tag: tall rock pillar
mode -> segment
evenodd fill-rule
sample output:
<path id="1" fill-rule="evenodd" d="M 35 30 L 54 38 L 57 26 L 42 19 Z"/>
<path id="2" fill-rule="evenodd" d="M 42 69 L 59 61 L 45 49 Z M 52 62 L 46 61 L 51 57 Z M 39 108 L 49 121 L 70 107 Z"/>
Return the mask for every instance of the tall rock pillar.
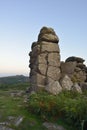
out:
<path id="1" fill-rule="evenodd" d="M 59 44 L 58 46 L 59 39 L 55 32 L 52 28 L 43 27 L 40 31 L 40 33 L 39 33 L 37 42 L 32 43 L 31 52 L 29 53 L 30 57 L 30 66 L 29 64 L 30 70 L 30 80 L 32 87 L 32 89 L 35 91 L 39 91 L 37 90 L 48 88 L 46 87 L 50 85 L 48 84 L 55 82 L 59 80 L 60 76 L 60 53 Z"/>

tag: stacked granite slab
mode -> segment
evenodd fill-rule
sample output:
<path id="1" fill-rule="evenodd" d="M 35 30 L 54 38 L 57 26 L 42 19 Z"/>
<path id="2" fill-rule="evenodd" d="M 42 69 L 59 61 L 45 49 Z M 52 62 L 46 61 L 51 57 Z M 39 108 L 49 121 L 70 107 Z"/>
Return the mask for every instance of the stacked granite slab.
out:
<path id="1" fill-rule="evenodd" d="M 86 82 L 87 78 L 87 68 L 85 64 L 84 63 L 85 60 L 82 58 L 73 56 L 68 58 L 67 58 L 65 62 L 61 62 L 61 70 L 62 74 L 66 74 L 71 78 L 73 82 L 81 83 Z"/>
<path id="2" fill-rule="evenodd" d="M 30 66 L 29 64 L 30 70 L 30 80 L 32 87 L 32 88 L 34 91 L 38 91 L 40 89 L 48 89 L 50 84 L 51 84 L 50 88 L 51 87 L 53 83 L 55 89 L 55 85 L 59 87 L 57 88 L 59 88 L 61 92 L 61 88 L 58 81 L 60 78 L 60 73 L 61 75 L 60 68 L 60 53 L 59 44 L 58 46 L 59 39 L 55 32 L 52 28 L 43 27 L 40 31 L 40 33 L 39 33 L 37 42 L 32 43 L 31 52 L 29 53 L 30 57 Z"/>

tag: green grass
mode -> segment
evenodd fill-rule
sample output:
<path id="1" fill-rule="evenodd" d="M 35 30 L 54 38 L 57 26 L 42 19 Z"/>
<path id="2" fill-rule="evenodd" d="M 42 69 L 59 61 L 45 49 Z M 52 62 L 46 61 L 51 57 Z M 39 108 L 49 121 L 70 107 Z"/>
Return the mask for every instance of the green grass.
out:
<path id="1" fill-rule="evenodd" d="M 35 113 L 35 114 L 40 116 L 43 119 L 49 120 L 49 117 L 51 120 L 51 117 L 54 122 L 54 119 L 56 123 L 56 121 L 60 121 L 60 117 L 62 119 L 61 122 L 63 125 L 63 127 L 66 122 L 66 125 L 71 125 L 69 126 L 74 127 L 73 129 L 75 130 L 75 128 L 79 130 L 81 130 L 81 124 L 83 121 L 84 119 L 86 122 L 87 118 L 87 96 L 83 94 L 76 93 L 76 92 L 69 91 L 65 91 L 61 93 L 60 94 L 55 96 L 47 93 L 48 92 L 41 92 L 34 94 L 29 97 L 28 108 L 30 112 Z M 58 120 L 55 120 L 56 119 Z"/>
<path id="2" fill-rule="evenodd" d="M 7 121 L 7 117 L 10 116 L 16 117 L 21 116 L 24 118 L 22 123 L 17 127 L 14 125 L 10 125 L 10 127 L 15 129 L 16 130 L 48 130 L 42 126 L 43 122 L 47 121 L 50 122 L 56 123 L 63 126 L 67 130 L 78 130 L 74 128 L 76 127 L 69 126 L 71 125 L 67 123 L 65 119 L 60 116 L 49 116 L 49 118 L 44 118 L 33 112 L 32 114 L 31 110 L 30 112 L 28 106 L 29 104 L 24 102 L 24 99 L 26 95 L 26 93 L 24 93 L 20 96 L 14 96 L 16 97 L 11 96 L 11 92 L 20 91 L 25 91 L 26 89 L 29 85 L 28 83 L 25 83 L 21 84 L 16 84 L 11 86 L 10 84 L 7 88 L 5 87 L 0 89 L 0 117 L 1 115 L 0 120 L 0 122 Z M 31 100 L 35 108 L 36 111 L 37 109 L 37 105 L 39 104 L 35 104 L 35 100 L 33 101 L 34 97 L 35 98 L 39 100 L 39 96 L 41 100 L 47 100 L 46 105 L 49 105 L 47 104 L 50 100 L 51 97 L 51 103 L 55 102 L 55 98 L 56 99 L 61 101 L 58 97 L 50 95 L 50 96 L 48 95 L 47 97 L 47 93 L 42 93 L 44 94 L 40 93 L 42 94 L 37 94 L 32 97 Z M 67 94 L 62 95 L 61 94 L 61 99 L 65 98 L 64 97 L 64 95 L 66 95 L 67 99 L 69 97 L 73 98 L 70 94 L 69 92 L 67 96 Z M 53 114 L 55 115 L 55 110 L 54 108 Z M 32 109 L 33 111 L 33 107 L 32 105 Z M 59 102 L 62 103 L 64 102 Z M 50 106 L 45 106 L 48 107 Z M 53 105 L 52 103 L 51 105 Z M 54 104 L 55 106 L 55 103 Z"/>
<path id="3" fill-rule="evenodd" d="M 15 129 L 16 130 L 30 130 L 28 129 L 33 130 L 45 130 L 47 129 L 43 127 L 42 124 L 42 123 L 41 119 L 33 114 L 29 113 L 29 111 L 25 108 L 26 104 L 25 102 L 24 104 L 24 97 L 26 96 L 25 93 L 21 96 L 12 97 L 11 94 L 12 91 L 13 93 L 16 89 L 17 91 L 20 90 L 18 91 L 23 90 L 27 90 L 25 89 L 29 86 L 25 84 L 26 85 L 22 84 L 17 84 L 17 87 L 16 84 L 14 88 L 12 84 L 12 88 L 10 85 L 8 88 L 1 89 L 0 92 L 0 117 L 1 115 L 0 119 L 0 122 L 4 122 L 7 121 L 8 116 L 19 117 L 17 116 L 22 116 L 24 118 L 22 123 L 17 127 L 14 125 L 10 125 L 10 127 Z"/>

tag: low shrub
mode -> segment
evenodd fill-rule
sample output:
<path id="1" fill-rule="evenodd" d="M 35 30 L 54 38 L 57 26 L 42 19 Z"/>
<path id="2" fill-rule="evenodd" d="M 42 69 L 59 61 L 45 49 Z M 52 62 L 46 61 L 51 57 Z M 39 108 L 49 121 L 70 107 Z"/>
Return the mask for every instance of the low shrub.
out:
<path id="1" fill-rule="evenodd" d="M 28 105 L 28 109 L 32 112 L 39 115 L 44 119 L 47 119 L 51 117 L 53 118 L 56 117 L 62 117 L 66 119 L 66 121 L 72 125 L 73 125 L 74 122 L 74 125 L 79 126 L 77 127 L 81 126 L 81 124 L 83 120 L 87 120 L 87 99 L 85 95 L 82 95 L 75 92 L 70 92 L 70 91 L 68 92 L 63 92 L 58 95 L 55 96 L 47 93 L 45 92 L 44 92 L 33 94 L 29 97 Z"/>

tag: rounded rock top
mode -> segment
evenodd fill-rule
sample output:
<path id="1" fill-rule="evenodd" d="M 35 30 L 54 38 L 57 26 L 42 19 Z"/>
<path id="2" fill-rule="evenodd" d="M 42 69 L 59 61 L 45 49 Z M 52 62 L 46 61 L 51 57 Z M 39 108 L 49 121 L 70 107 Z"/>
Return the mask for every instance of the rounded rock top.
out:
<path id="1" fill-rule="evenodd" d="M 83 63 L 85 60 L 84 59 L 79 57 L 72 56 L 68 58 L 64 61 L 67 62 L 72 62 L 70 61 L 75 62 L 76 61 L 78 63 Z"/>
<path id="2" fill-rule="evenodd" d="M 41 29 L 39 34 L 38 37 L 38 42 L 44 41 L 49 42 L 58 43 L 59 41 L 59 39 L 54 30 L 54 29 L 46 27 L 42 27 L 42 29 Z"/>

